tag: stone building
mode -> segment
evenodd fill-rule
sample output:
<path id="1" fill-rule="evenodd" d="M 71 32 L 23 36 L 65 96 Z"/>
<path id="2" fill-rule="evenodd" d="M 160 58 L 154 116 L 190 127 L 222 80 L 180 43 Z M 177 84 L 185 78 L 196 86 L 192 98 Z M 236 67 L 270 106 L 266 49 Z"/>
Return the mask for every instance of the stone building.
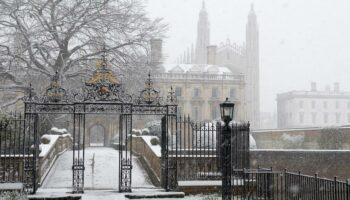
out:
<path id="1" fill-rule="evenodd" d="M 246 43 L 241 45 L 232 42 L 228 39 L 220 44 L 219 46 L 210 44 L 210 26 L 208 14 L 204 2 L 199 14 L 197 29 L 197 38 L 195 48 L 191 47 L 177 59 L 177 64 L 164 64 L 162 69 L 159 74 L 155 75 L 162 88 L 174 87 L 180 100 L 180 113 L 185 114 L 189 114 L 197 120 L 209 120 L 219 117 L 219 105 L 227 96 L 236 103 L 236 121 L 245 120 L 250 121 L 253 128 L 259 128 L 259 118 L 260 114 L 259 97 L 259 34 L 256 14 L 252 5 L 248 17 L 248 21 L 246 27 Z"/>
<path id="2" fill-rule="evenodd" d="M 278 128 L 312 127 L 337 126 L 347 125 L 350 124 L 350 92 L 340 91 L 339 83 L 334 83 L 333 89 L 327 86 L 326 90 L 317 90 L 316 83 L 312 82 L 310 91 L 293 91 L 277 94 L 277 101 Z"/>
<path id="3" fill-rule="evenodd" d="M 153 75 L 158 87 L 163 94 L 164 97 L 172 86 L 178 99 L 178 113 L 181 115 L 190 115 L 193 120 L 200 121 L 205 121 L 220 118 L 219 104 L 227 97 L 236 104 L 235 109 L 235 119 L 237 121 L 246 119 L 245 112 L 244 95 L 245 97 L 244 90 L 245 84 L 243 75 L 234 75 L 228 68 L 215 65 L 176 64 L 163 64 L 164 72 Z"/>

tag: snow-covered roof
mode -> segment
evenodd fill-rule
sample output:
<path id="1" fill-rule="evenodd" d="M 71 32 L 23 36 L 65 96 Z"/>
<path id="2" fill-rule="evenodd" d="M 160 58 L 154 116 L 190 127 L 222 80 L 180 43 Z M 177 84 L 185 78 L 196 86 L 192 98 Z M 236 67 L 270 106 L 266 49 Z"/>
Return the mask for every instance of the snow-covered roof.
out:
<path id="1" fill-rule="evenodd" d="M 215 65 L 199 64 L 163 64 L 165 74 L 166 73 L 197 73 L 216 74 L 223 74 L 232 75 L 232 74 L 231 70 L 226 67 L 222 66 Z"/>
<path id="2" fill-rule="evenodd" d="M 56 132 L 62 134 L 68 133 L 67 129 L 63 128 L 61 129 L 56 127 L 52 127 L 51 130 L 51 131 Z"/>

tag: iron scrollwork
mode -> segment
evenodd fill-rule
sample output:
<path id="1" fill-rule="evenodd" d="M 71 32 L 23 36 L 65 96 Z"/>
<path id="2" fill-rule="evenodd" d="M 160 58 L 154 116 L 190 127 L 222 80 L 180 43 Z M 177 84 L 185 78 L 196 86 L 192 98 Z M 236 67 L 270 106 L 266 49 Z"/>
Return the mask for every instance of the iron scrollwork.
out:
<path id="1" fill-rule="evenodd" d="M 153 87 L 153 81 L 152 81 L 150 73 L 149 72 L 147 80 L 145 82 L 145 87 L 140 93 L 139 97 L 137 98 L 136 99 L 135 103 L 139 105 L 161 105 L 161 98 L 159 95 L 160 92 Z"/>
<path id="2" fill-rule="evenodd" d="M 66 90 L 63 88 L 61 86 L 59 75 L 57 71 L 56 71 L 55 75 L 52 77 L 50 86 L 46 89 L 45 97 L 46 96 L 48 101 L 51 102 L 59 102 L 64 98 L 66 97 Z"/>
<path id="3" fill-rule="evenodd" d="M 106 101 L 127 102 L 131 102 L 131 95 L 126 94 L 123 88 L 121 83 L 114 75 L 106 58 L 106 52 L 105 49 L 102 58 L 97 65 L 97 69 L 94 71 L 93 75 L 89 80 L 85 82 L 84 94 L 84 101 Z"/>
<path id="4" fill-rule="evenodd" d="M 172 85 L 171 88 L 169 92 L 168 91 L 167 100 L 167 104 L 170 105 L 175 105 L 177 104 L 177 100 L 175 92 L 173 89 Z"/>
<path id="5" fill-rule="evenodd" d="M 83 159 L 79 159 L 75 158 L 74 161 L 72 169 L 73 171 L 73 193 L 83 193 L 84 189 L 84 172 L 85 168 Z"/>
<path id="6" fill-rule="evenodd" d="M 121 165 L 121 180 L 119 188 L 120 193 L 121 192 L 131 192 L 131 172 L 132 168 L 131 159 L 128 159 L 122 158 Z"/>

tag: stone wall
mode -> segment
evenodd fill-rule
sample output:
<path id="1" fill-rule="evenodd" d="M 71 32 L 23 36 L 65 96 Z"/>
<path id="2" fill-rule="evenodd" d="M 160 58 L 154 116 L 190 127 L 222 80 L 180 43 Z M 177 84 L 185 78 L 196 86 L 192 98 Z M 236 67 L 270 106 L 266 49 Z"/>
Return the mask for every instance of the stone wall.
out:
<path id="1" fill-rule="evenodd" d="M 161 156 L 157 155 L 149 146 L 143 139 L 144 138 L 136 136 L 134 137 L 133 138 L 132 151 L 138 155 L 142 157 L 142 158 L 146 163 L 148 165 L 148 169 L 150 170 L 152 174 L 149 174 L 152 176 L 156 178 L 158 182 L 159 183 L 160 183 L 161 171 Z"/>
<path id="2" fill-rule="evenodd" d="M 350 178 L 350 172 L 349 168 L 350 158 L 350 150 L 251 150 L 250 154 L 250 158 L 251 168 L 257 168 L 258 166 L 264 168 L 268 168 L 273 167 L 273 169 L 280 170 L 288 169 L 288 171 L 296 172 L 300 171 L 304 174 L 313 176 L 316 172 L 320 177 L 326 177 L 332 179 L 336 176 L 343 180 Z"/>
<path id="3" fill-rule="evenodd" d="M 322 132 L 322 128 L 309 128 L 307 129 L 292 129 L 270 130 L 266 130 L 256 131 L 252 132 L 252 136 L 253 136 L 256 142 L 258 149 L 321 149 L 322 143 L 319 142 Z M 350 149 L 350 127 L 340 127 L 339 129 L 344 135 L 344 139 L 342 139 L 342 149 Z"/>
<path id="4" fill-rule="evenodd" d="M 49 151 L 45 156 L 40 156 L 39 159 L 39 166 L 38 171 L 39 179 L 39 184 L 41 184 L 44 180 L 51 167 L 54 163 L 59 155 L 63 152 L 67 150 L 72 149 L 72 143 L 73 145 L 72 138 L 68 135 L 64 135 L 66 136 L 59 136 L 55 143 Z"/>

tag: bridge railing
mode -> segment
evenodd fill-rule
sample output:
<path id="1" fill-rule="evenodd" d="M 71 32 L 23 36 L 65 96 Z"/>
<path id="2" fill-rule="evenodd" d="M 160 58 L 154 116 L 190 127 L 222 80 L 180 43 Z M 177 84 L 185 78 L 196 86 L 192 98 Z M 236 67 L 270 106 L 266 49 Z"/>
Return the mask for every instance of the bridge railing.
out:
<path id="1" fill-rule="evenodd" d="M 39 166 L 38 170 L 39 180 L 39 185 L 41 185 L 44 180 L 57 159 L 62 153 L 68 150 L 72 149 L 73 140 L 70 134 L 64 134 L 62 135 L 43 135 L 42 138 L 47 138 L 45 139 L 50 141 L 48 142 L 50 143 L 46 144 L 41 143 L 40 147 L 41 151 L 39 155 Z"/>

